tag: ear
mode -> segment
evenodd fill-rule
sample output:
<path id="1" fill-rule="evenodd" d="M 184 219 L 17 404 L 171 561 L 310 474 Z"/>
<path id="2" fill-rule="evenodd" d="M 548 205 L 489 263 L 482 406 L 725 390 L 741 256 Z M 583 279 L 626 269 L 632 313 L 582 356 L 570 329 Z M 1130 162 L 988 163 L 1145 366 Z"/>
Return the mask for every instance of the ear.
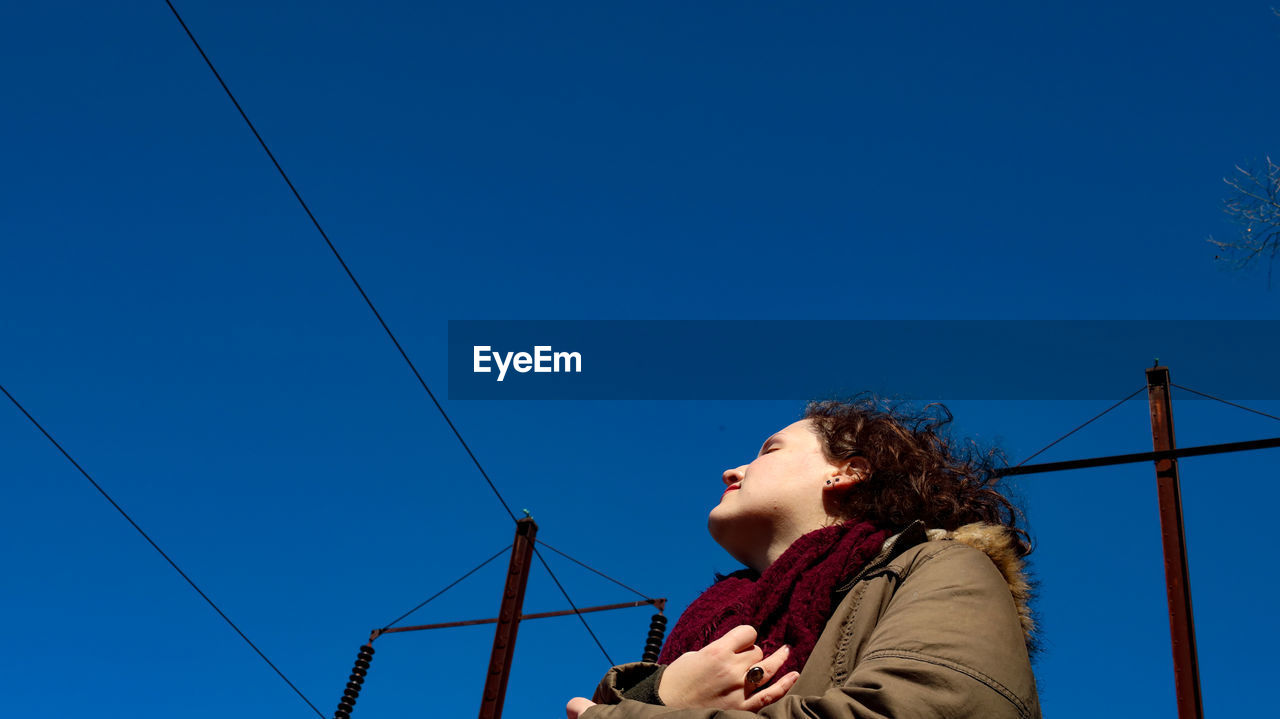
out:
<path id="1" fill-rule="evenodd" d="M 856 456 L 844 461 L 837 467 L 833 469 L 828 477 L 825 489 L 830 490 L 846 490 L 855 484 L 869 478 L 871 471 L 871 464 L 865 457 Z"/>

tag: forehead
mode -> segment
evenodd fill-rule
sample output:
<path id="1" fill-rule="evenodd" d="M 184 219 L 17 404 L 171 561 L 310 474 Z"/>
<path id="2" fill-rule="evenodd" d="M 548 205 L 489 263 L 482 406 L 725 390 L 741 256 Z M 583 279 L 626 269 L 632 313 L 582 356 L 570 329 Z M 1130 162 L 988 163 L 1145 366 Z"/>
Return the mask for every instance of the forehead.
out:
<path id="1" fill-rule="evenodd" d="M 793 423 L 785 427 L 769 437 L 765 441 L 762 445 L 762 449 L 771 441 L 775 440 L 792 441 L 817 441 L 817 436 L 813 429 L 813 424 L 811 420 L 805 419 Z"/>
<path id="2" fill-rule="evenodd" d="M 809 419 L 802 419 L 791 424 L 779 431 L 777 434 L 780 435 L 792 436 L 802 434 L 813 436 L 813 421 Z"/>

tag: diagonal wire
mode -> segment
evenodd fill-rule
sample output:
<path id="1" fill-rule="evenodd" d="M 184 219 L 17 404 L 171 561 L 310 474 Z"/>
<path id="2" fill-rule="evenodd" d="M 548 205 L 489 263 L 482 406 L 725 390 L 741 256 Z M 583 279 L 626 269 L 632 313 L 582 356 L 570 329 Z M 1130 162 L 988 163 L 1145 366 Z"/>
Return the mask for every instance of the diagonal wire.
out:
<path id="1" fill-rule="evenodd" d="M 361 285 L 319 222 L 242 107 L 170 0 L 164 0 L 210 69 L 289 188 L 384 330 L 447 424 L 512 520 L 516 521 L 515 515 L 457 428 Z"/>
<path id="2" fill-rule="evenodd" d="M 170 0 L 165 0 L 171 11 L 279 173 L 378 321 L 416 378 L 513 522 L 518 519 L 459 431 L 359 282 L 299 192 L 218 71 Z M 535 543 L 534 551 L 597 645 L 608 659 L 608 654 L 551 569 L 538 551 Z"/>
<path id="3" fill-rule="evenodd" d="M 0 384 L 0 390 L 55 447 L 168 563 L 271 668 L 322 719 L 327 719 L 316 707 L 213 601 L 176 563 L 129 515 L 25 408 L 4 386 Z"/>
<path id="4" fill-rule="evenodd" d="M 616 579 L 597 570 L 581 561 L 574 558 L 550 545 L 538 539 L 538 543 L 550 550 L 571 561 L 608 580 L 622 587 L 644 599 L 651 599 L 648 596 Z"/>
<path id="5" fill-rule="evenodd" d="M 533 545 L 534 552 L 572 609 L 605 657 L 611 667 L 615 664 L 599 639 L 590 627 L 585 618 L 556 576 L 547 562 L 538 549 L 536 541 Z"/>
<path id="6" fill-rule="evenodd" d="M 1144 386 L 1069 432 L 1055 440 L 1038 451 L 1027 457 L 1014 467 L 1021 466 L 1049 449 L 1121 405 L 1148 388 Z"/>
<path id="7" fill-rule="evenodd" d="M 506 552 L 513 545 L 508 545 L 496 553 L 474 568 L 469 571 L 422 602 L 386 625 L 383 630 L 389 629 L 399 622 L 426 605 L 482 568 Z"/>
<path id="8" fill-rule="evenodd" d="M 1259 415 L 1280 421 L 1280 417 L 1263 412 L 1223 399 L 1206 394 L 1177 384 L 1171 383 L 1173 387 L 1213 400 Z"/>

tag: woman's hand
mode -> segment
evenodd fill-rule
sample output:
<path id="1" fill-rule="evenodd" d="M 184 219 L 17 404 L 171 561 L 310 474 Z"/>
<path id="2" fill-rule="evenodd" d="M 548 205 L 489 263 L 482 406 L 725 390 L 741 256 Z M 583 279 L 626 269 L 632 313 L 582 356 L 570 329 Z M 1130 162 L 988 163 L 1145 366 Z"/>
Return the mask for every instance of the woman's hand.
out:
<path id="1" fill-rule="evenodd" d="M 580 715 L 589 708 L 596 705 L 595 703 L 583 697 L 575 697 L 569 701 L 566 707 L 567 719 L 579 719 Z"/>
<path id="2" fill-rule="evenodd" d="M 758 634 L 752 626 L 740 625 L 698 651 L 685 653 L 665 669 L 660 679 L 658 689 L 659 697 L 666 706 L 677 708 L 697 707 L 756 711 L 778 700 L 794 685 L 799 676 L 799 672 L 791 672 L 766 687 L 789 655 L 790 649 L 785 646 L 766 658 L 761 648 L 754 644 Z M 754 667 L 760 667 L 764 672 L 757 682 L 749 683 L 746 675 Z"/>

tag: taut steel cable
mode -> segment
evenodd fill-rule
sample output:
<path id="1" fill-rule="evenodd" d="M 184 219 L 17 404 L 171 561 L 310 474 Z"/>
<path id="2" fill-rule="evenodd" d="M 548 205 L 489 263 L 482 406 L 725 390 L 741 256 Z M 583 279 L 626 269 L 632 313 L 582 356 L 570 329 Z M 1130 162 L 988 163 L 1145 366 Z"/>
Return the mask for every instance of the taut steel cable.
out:
<path id="1" fill-rule="evenodd" d="M 19 410 L 130 524 L 165 560 L 270 667 L 316 714 L 325 719 L 324 715 L 317 708 L 301 691 L 244 633 L 218 606 L 136 522 L 106 491 L 25 408 L 4 386 L 0 384 L 0 389 Z"/>

